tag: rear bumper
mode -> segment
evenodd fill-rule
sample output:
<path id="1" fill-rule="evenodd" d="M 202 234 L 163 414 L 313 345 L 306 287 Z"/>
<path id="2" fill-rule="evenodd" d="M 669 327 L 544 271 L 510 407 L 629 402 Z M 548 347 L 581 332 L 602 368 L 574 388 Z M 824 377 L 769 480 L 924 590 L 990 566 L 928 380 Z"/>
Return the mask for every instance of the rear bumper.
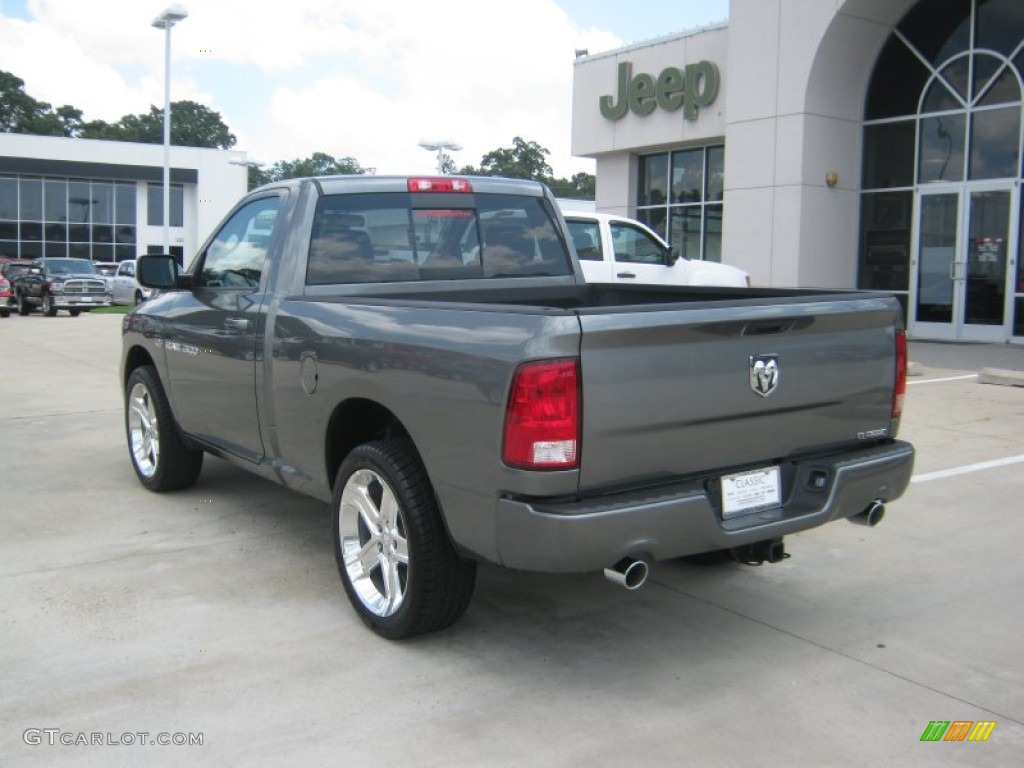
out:
<path id="1" fill-rule="evenodd" d="M 578 572 L 602 569 L 627 556 L 659 560 L 733 547 L 803 531 L 862 512 L 873 500 L 890 501 L 902 495 L 909 484 L 914 462 L 914 448 L 908 443 L 897 441 L 867 449 L 785 463 L 781 465 L 784 504 L 779 508 L 723 521 L 717 491 L 718 477 L 702 478 L 672 486 L 598 497 L 580 501 L 550 503 L 540 500 L 500 499 L 497 508 L 497 549 L 500 563 L 506 567 L 545 572 Z"/>

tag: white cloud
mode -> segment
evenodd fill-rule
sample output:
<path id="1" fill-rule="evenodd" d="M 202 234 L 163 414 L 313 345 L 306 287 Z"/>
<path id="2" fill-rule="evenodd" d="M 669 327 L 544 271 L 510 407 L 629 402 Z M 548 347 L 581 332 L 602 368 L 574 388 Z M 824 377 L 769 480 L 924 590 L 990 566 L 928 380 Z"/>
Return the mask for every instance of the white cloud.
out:
<path id="1" fill-rule="evenodd" d="M 573 49 L 603 50 L 620 44 L 611 33 L 578 27 L 552 0 L 456 0 L 368 2 L 364 0 L 291 0 L 285 5 L 270 0 L 185 2 L 191 16 L 173 29 L 172 99 L 194 99 L 217 111 L 240 140 L 236 147 L 267 163 L 321 152 L 352 157 L 380 172 L 426 172 L 434 166 L 431 155 L 416 145 L 423 138 L 441 136 L 463 144 L 455 163 L 478 165 L 483 154 L 522 136 L 551 150 L 549 161 L 558 177 L 593 168 L 593 162 L 569 156 Z M 0 17 L 0 67 L 25 79 L 28 94 L 55 104 L 73 103 L 89 118 L 115 120 L 124 114 L 142 112 L 163 100 L 163 34 L 149 25 L 167 3 L 124 0 L 31 0 L 32 22 Z"/>

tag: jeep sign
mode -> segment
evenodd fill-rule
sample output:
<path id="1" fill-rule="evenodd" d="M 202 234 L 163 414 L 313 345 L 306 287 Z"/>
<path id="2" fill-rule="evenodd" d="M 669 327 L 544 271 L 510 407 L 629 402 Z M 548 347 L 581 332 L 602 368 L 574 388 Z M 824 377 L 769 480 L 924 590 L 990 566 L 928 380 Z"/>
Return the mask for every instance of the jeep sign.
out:
<path id="1" fill-rule="evenodd" d="M 647 73 L 632 74 L 632 63 L 628 61 L 620 62 L 618 66 L 617 96 L 605 95 L 600 97 L 600 108 L 602 116 L 610 120 L 619 120 L 629 111 L 639 116 L 649 115 L 658 107 L 667 111 L 673 111 L 682 107 L 685 120 L 697 120 L 698 108 L 712 103 L 717 95 L 720 79 L 718 68 L 713 62 L 703 60 L 683 68 L 667 67 L 656 77 Z"/>

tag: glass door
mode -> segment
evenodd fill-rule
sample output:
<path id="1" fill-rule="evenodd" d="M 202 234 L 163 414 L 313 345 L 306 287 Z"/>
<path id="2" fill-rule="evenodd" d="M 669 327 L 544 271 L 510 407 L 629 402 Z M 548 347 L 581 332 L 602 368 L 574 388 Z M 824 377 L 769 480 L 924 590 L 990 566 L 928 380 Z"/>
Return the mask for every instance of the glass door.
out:
<path id="1" fill-rule="evenodd" d="M 914 277 L 912 288 L 912 309 L 908 318 L 911 334 L 915 337 L 933 339 L 956 339 L 955 310 L 957 246 L 959 242 L 961 213 L 960 209 L 961 191 L 923 192 L 918 196 L 916 233 L 912 266 Z"/>
<path id="2" fill-rule="evenodd" d="M 1005 341 L 1009 336 L 1007 309 L 1009 262 L 1016 249 L 1017 232 L 1010 213 L 1016 209 L 1017 188 L 1006 184 L 920 191 L 918 198 L 913 267 L 914 275 L 910 328 L 912 335 L 919 338 L 972 341 Z"/>

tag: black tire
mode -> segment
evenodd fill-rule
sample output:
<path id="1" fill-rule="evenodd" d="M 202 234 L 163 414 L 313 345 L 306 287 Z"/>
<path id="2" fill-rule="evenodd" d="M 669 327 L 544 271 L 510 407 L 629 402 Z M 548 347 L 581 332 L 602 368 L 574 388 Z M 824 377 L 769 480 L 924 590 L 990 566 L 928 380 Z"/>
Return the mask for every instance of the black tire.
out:
<path id="1" fill-rule="evenodd" d="M 27 316 L 31 311 L 32 307 L 25 299 L 22 293 L 17 293 L 17 304 L 18 314 L 21 316 Z"/>
<path id="2" fill-rule="evenodd" d="M 125 392 L 125 426 L 129 453 L 136 475 L 144 487 L 155 492 L 171 491 L 188 487 L 194 484 L 200 474 L 204 453 L 186 445 L 174 420 L 164 389 L 154 369 L 150 365 L 134 369 L 128 379 Z"/>
<path id="3" fill-rule="evenodd" d="M 332 505 L 335 553 L 341 579 L 351 604 L 364 623 L 376 633 L 388 639 L 402 639 L 441 630 L 455 623 L 466 611 L 475 586 L 476 564 L 460 558 L 449 540 L 429 479 L 412 443 L 407 440 L 369 442 L 355 448 L 344 460 L 337 474 Z M 389 521 L 386 509 L 394 509 Z"/>
<path id="4" fill-rule="evenodd" d="M 141 291 L 136 291 L 134 298 L 134 305 L 136 306 L 140 305 L 143 301 L 144 297 Z"/>
<path id="5" fill-rule="evenodd" d="M 8 318 L 10 314 L 9 308 L 5 306 L 6 307 L 0 307 L 0 318 Z"/>
<path id="6" fill-rule="evenodd" d="M 76 309 L 69 309 L 69 314 L 73 317 L 77 317 L 81 314 L 82 310 L 80 309 L 74 308 Z"/>
<path id="7" fill-rule="evenodd" d="M 49 292 L 43 292 L 41 299 L 41 309 L 45 316 L 50 317 L 55 317 L 58 311 Z"/>

